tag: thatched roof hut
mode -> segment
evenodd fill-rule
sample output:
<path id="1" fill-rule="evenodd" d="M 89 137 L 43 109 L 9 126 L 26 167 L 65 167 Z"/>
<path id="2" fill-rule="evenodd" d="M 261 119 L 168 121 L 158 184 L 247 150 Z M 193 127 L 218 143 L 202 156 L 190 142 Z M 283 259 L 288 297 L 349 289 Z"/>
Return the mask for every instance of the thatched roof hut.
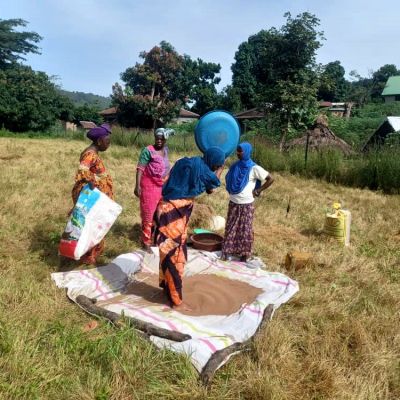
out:
<path id="1" fill-rule="evenodd" d="M 324 148 L 333 148 L 342 151 L 345 155 L 349 155 L 353 153 L 352 147 L 346 142 L 335 135 L 328 126 L 328 122 L 326 117 L 324 115 L 320 115 L 317 119 L 314 125 L 306 132 L 304 136 L 294 139 L 290 141 L 286 144 L 285 149 L 288 150 L 300 146 L 305 147 L 306 145 L 308 134 L 309 146 L 309 150 L 318 150 Z"/>

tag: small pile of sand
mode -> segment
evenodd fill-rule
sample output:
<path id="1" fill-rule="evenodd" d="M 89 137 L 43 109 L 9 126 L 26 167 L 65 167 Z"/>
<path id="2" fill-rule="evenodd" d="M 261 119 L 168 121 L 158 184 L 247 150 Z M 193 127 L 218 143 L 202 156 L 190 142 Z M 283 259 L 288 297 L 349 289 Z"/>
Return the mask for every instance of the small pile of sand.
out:
<path id="1" fill-rule="evenodd" d="M 211 274 L 200 274 L 183 278 L 183 298 L 185 303 L 192 311 L 180 310 L 181 313 L 194 316 L 209 315 L 229 315 L 237 312 L 244 303 L 252 303 L 262 290 L 241 281 L 221 277 Z M 158 276 L 154 274 L 138 273 L 137 278 L 138 280 L 131 283 L 128 287 L 125 295 L 132 294 L 142 297 L 141 302 L 134 302 L 137 304 L 144 305 L 164 304 L 170 306 L 169 302 L 165 295 L 163 290 L 158 287 Z"/>
<path id="2" fill-rule="evenodd" d="M 253 302 L 262 290 L 241 281 L 226 278 L 211 274 L 201 274 L 188 277 L 183 280 L 183 298 L 185 303 L 192 311 L 182 311 L 182 313 L 195 316 L 206 315 L 229 315 L 237 312 L 244 303 L 248 304 Z"/>

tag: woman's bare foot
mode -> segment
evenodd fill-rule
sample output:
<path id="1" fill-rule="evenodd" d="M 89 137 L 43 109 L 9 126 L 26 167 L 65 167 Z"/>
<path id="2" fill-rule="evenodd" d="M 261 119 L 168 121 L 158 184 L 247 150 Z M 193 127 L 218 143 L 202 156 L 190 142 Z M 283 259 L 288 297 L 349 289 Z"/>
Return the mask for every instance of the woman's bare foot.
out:
<path id="1" fill-rule="evenodd" d="M 225 253 L 222 254 L 220 259 L 222 260 L 220 261 L 227 261 L 227 254 L 223 254 Z"/>
<path id="2" fill-rule="evenodd" d="M 66 271 L 74 269 L 77 265 L 77 263 L 75 260 L 62 256 L 60 256 L 59 259 L 59 270 L 62 271 Z"/>
<path id="3" fill-rule="evenodd" d="M 247 262 L 247 256 L 244 255 L 240 257 L 240 261 L 243 262 Z"/>
<path id="4" fill-rule="evenodd" d="M 187 312 L 194 311 L 185 303 L 183 302 L 179 305 L 173 305 L 173 308 L 174 310 L 179 312 L 180 311 Z"/>
<path id="5" fill-rule="evenodd" d="M 91 256 L 87 256 L 86 258 L 85 256 L 81 258 L 79 262 L 80 265 L 91 265 L 96 266 L 97 262 L 96 258 Z"/>

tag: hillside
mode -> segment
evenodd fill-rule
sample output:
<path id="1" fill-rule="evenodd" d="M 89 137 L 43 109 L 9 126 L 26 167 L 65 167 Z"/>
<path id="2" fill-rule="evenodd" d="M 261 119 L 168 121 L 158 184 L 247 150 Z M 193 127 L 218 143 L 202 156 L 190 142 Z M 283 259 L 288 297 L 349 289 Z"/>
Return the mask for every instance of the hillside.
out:
<path id="1" fill-rule="evenodd" d="M 75 91 L 68 91 L 60 89 L 59 92 L 63 95 L 69 98 L 76 106 L 80 106 L 86 104 L 93 105 L 97 105 L 99 109 L 104 109 L 109 107 L 111 99 L 108 97 L 98 95 L 90 93 L 81 92 Z"/>

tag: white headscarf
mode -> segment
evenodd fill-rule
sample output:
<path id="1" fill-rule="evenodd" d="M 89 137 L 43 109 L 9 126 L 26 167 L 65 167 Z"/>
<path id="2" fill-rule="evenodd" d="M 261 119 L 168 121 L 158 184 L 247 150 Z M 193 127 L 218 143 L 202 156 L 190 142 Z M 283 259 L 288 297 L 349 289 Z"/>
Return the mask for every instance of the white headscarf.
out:
<path id="1" fill-rule="evenodd" d="M 169 128 L 158 128 L 155 132 L 154 136 L 155 134 L 156 138 L 157 136 L 161 136 L 167 140 L 168 140 L 169 136 L 173 136 L 175 133 L 175 131 L 173 129 Z"/>

